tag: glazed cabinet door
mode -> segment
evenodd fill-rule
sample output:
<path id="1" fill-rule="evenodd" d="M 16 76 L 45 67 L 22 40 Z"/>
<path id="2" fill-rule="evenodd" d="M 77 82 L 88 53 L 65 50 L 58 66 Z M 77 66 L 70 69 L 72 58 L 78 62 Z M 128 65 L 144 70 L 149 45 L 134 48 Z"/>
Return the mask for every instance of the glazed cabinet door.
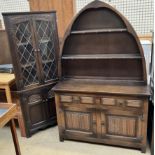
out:
<path id="1" fill-rule="evenodd" d="M 48 15 L 44 15 L 34 16 L 33 19 L 35 30 L 35 35 L 37 47 L 37 50 L 39 58 L 40 66 L 40 70 L 42 78 L 42 82 L 45 83 L 52 81 L 57 79 L 57 57 L 59 44 L 58 40 L 57 27 L 56 23 L 55 14 L 46 14 Z"/>
<path id="2" fill-rule="evenodd" d="M 37 62 L 37 58 L 38 60 L 35 50 L 35 45 L 33 29 L 32 20 L 30 16 L 26 16 L 25 14 L 24 16 L 20 15 L 22 16 L 17 16 L 13 18 L 9 17 L 11 18 L 7 17 L 9 22 L 9 24 L 6 24 L 6 28 L 8 32 L 9 36 L 8 38 L 9 38 L 11 50 L 12 58 L 14 65 L 15 73 L 17 81 L 17 86 L 18 84 L 19 89 L 25 89 L 32 86 L 40 84 L 39 83 L 39 74 L 38 70 L 39 70 Z M 7 23 L 7 19 L 6 18 L 6 23 Z"/>

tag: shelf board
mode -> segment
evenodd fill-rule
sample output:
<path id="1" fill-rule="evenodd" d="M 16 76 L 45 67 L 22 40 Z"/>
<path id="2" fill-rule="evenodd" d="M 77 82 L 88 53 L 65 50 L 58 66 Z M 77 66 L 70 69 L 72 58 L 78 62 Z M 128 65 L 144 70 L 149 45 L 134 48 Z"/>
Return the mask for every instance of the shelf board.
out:
<path id="1" fill-rule="evenodd" d="M 35 62 L 29 62 L 31 63 L 21 64 L 22 69 L 23 68 L 32 67 L 30 66 L 34 65 Z"/>
<path id="2" fill-rule="evenodd" d="M 106 84 L 114 84 L 112 85 L 116 84 L 123 85 L 125 84 L 126 85 L 130 84 L 128 85 L 144 85 L 145 82 L 143 80 L 130 77 L 131 78 L 119 77 L 107 77 L 91 76 L 66 76 L 62 78 L 64 79 L 62 80 L 75 80 L 80 81 L 85 83 L 86 82 L 102 82 L 103 85 L 103 83 Z"/>
<path id="3" fill-rule="evenodd" d="M 51 41 L 50 39 L 42 39 L 44 40 L 39 40 L 39 43 L 47 43 Z"/>
<path id="4" fill-rule="evenodd" d="M 33 65 L 34 65 L 35 62 L 32 62 L 28 63 L 21 65 L 22 68 L 31 67 Z M 43 64 L 48 63 L 52 63 L 54 61 L 52 60 L 43 60 L 42 62 Z"/>
<path id="5" fill-rule="evenodd" d="M 128 30 L 126 29 L 94 29 L 90 30 L 86 30 L 76 31 L 72 31 L 71 34 L 79 34 L 92 33 L 98 33 L 105 32 L 103 33 L 114 32 L 125 32 Z"/>
<path id="6" fill-rule="evenodd" d="M 91 55 L 64 55 L 63 54 L 62 59 L 141 59 L 142 57 L 138 54 L 93 54 Z"/>
<path id="7" fill-rule="evenodd" d="M 42 62 L 43 64 L 48 63 L 53 63 L 53 60 L 43 60 Z"/>
<path id="8" fill-rule="evenodd" d="M 17 46 L 23 46 L 31 44 L 30 45 L 32 44 L 29 42 L 20 42 L 22 43 L 17 43 Z"/>

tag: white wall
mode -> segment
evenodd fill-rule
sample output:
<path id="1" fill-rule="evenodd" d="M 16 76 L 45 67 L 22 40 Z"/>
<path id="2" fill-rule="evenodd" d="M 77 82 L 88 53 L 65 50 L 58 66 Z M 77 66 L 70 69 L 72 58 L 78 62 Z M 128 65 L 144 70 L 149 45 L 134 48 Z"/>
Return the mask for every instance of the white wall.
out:
<path id="1" fill-rule="evenodd" d="M 150 34 L 151 30 L 153 30 L 154 10 L 153 0 L 101 0 L 105 2 L 106 2 L 115 7 L 128 19 L 138 34 Z M 76 10 L 77 12 L 84 7 L 84 6 L 93 1 L 94 0 L 76 0 Z"/>
<path id="2" fill-rule="evenodd" d="M 1 13 L 4 12 L 19 12 L 30 11 L 29 4 L 28 0 L 0 0 L 0 20 L 2 20 L 2 25 L 4 28 L 3 18 Z"/>

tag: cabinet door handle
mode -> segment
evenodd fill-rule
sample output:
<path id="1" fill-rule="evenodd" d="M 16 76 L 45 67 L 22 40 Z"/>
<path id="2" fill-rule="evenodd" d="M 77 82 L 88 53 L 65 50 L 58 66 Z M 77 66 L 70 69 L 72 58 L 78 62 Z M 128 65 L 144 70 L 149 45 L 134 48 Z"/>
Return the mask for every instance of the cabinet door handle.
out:
<path id="1" fill-rule="evenodd" d="M 34 49 L 34 52 L 37 52 L 37 49 Z"/>

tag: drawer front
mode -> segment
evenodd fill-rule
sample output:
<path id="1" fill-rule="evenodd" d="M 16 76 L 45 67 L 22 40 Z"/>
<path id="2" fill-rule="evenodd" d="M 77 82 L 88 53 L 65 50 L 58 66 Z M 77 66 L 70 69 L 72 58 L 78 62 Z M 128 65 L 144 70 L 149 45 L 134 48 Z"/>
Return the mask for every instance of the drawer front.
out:
<path id="1" fill-rule="evenodd" d="M 102 98 L 101 101 L 102 106 L 103 105 L 107 105 L 112 106 L 116 105 L 116 100 L 112 98 Z"/>
<path id="2" fill-rule="evenodd" d="M 102 97 L 101 102 L 102 105 L 105 106 L 110 106 L 121 107 L 125 108 L 123 107 L 130 108 L 142 108 L 143 106 L 143 101 L 138 99 L 132 99 L 118 98 L 112 98 L 108 97 L 110 98 Z"/>
<path id="3" fill-rule="evenodd" d="M 131 107 L 138 108 L 142 107 L 143 102 L 141 101 L 143 100 L 127 100 L 126 106 Z"/>
<path id="4" fill-rule="evenodd" d="M 94 98 L 89 96 L 84 96 L 80 97 L 80 99 L 81 103 L 92 104 L 94 103 Z"/>
<path id="5" fill-rule="evenodd" d="M 143 106 L 143 100 L 140 100 L 136 98 L 137 99 L 133 98 L 128 98 L 115 96 L 114 98 L 114 96 L 110 97 L 110 96 L 95 95 L 85 94 L 86 95 L 80 94 L 62 94 L 64 95 L 60 95 L 60 102 L 64 103 L 68 103 L 83 104 L 89 104 L 93 105 L 94 104 L 103 106 L 108 107 L 108 106 L 112 107 L 127 108 L 142 108 Z"/>
<path id="6" fill-rule="evenodd" d="M 60 95 L 60 102 L 65 103 L 72 103 L 87 104 L 93 104 L 94 102 L 94 97 L 90 96 L 86 96 L 78 95 L 74 94 L 76 95 L 70 95 L 66 94 L 64 95 Z"/>
<path id="7" fill-rule="evenodd" d="M 60 95 L 60 101 L 63 102 L 71 103 L 72 101 L 72 96 L 66 95 Z"/>

